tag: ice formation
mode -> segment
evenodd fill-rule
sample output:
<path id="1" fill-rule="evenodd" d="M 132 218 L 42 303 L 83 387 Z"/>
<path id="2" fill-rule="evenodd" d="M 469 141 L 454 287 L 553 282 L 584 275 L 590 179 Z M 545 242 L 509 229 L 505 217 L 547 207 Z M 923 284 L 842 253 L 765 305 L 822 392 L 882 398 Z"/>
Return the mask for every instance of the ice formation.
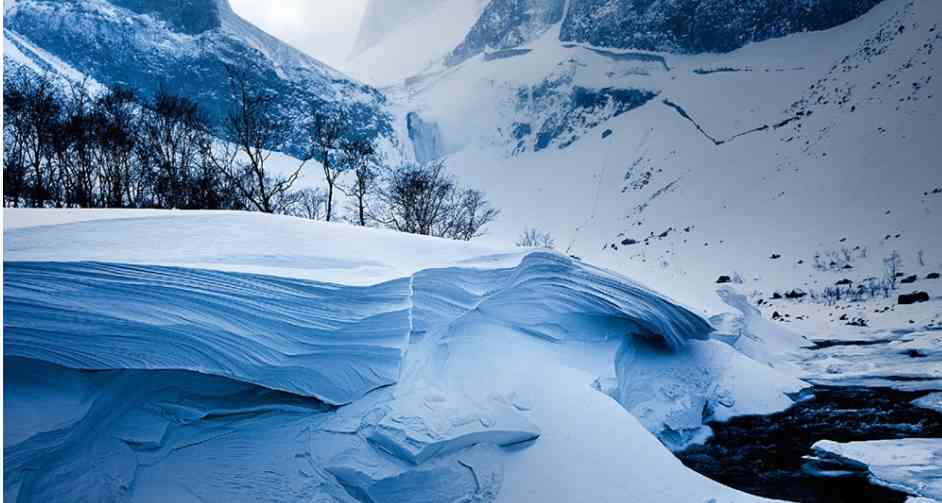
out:
<path id="1" fill-rule="evenodd" d="M 826 460 L 838 462 L 853 470 L 867 470 L 871 481 L 915 496 L 936 500 L 942 499 L 942 439 L 927 439 L 911 438 L 896 440 L 882 440 L 842 443 L 826 440 L 815 443 L 813 449 L 817 457 Z"/>

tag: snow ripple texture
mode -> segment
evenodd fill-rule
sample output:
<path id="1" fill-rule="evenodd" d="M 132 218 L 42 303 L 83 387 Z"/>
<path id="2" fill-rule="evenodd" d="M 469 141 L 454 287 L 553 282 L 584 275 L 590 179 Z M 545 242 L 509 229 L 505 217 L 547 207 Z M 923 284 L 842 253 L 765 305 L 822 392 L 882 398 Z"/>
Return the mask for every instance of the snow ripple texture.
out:
<path id="1" fill-rule="evenodd" d="M 107 370 L 112 369 L 187 370 L 230 378 L 311 397 L 336 405 L 348 403 L 375 389 L 396 382 L 410 332 L 453 319 L 474 309 L 532 335 L 553 340 L 622 336 L 635 333 L 659 340 L 672 349 L 682 347 L 687 339 L 704 339 L 713 329 L 704 318 L 626 279 L 553 252 L 533 252 L 523 255 L 516 267 L 431 268 L 407 277 L 368 286 L 351 286 L 267 275 L 146 264 L 19 260 L 6 262 L 4 306 L 7 354 L 77 369 Z M 16 244 L 15 258 L 30 258 L 29 240 L 46 243 L 72 225 L 92 231 L 87 222 L 57 226 L 40 226 L 7 234 Z M 105 245 L 126 249 L 120 235 L 139 236 L 152 219 L 123 220 L 122 231 L 109 227 L 105 243 L 95 243 L 95 233 L 86 235 L 81 247 Z M 201 220 L 177 219 L 180 237 L 192 235 L 191 225 Z M 233 250 L 223 250 L 223 261 L 243 262 Z M 149 260 L 136 254 L 137 262 Z"/>
<path id="2" fill-rule="evenodd" d="M 411 502 L 560 500 L 657 501 L 668 491 L 679 500 L 755 500 L 688 471 L 616 402 L 591 388 L 593 378 L 612 372 L 617 345 L 636 340 L 674 354 L 698 346 L 713 329 L 703 317 L 627 279 L 553 252 L 496 253 L 473 245 L 345 226 L 250 214 L 193 212 L 31 212 L 12 210 L 5 221 L 4 344 L 8 383 L 5 387 L 4 498 L 13 501 L 228 501 Z M 602 465 L 614 467 L 544 483 L 545 474 L 583 467 L 583 454 L 604 452 Z M 646 468 L 627 479 L 619 464 L 644 453 Z M 668 484 L 646 473 L 666 471 L 685 482 Z"/>
<path id="3" fill-rule="evenodd" d="M 349 403 L 375 388 L 395 382 L 409 331 L 409 280 L 398 280 L 370 287 L 353 287 L 265 276 L 183 268 L 125 264 L 13 262 L 4 265 L 6 353 L 78 369 L 127 369 L 186 370 L 228 377 L 337 404 Z"/>

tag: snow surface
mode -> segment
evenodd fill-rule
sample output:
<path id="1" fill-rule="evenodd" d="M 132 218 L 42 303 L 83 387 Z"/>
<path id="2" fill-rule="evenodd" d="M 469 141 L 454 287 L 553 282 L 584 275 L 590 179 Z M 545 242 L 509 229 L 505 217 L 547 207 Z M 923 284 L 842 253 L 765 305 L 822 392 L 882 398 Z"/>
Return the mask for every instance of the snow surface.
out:
<path id="1" fill-rule="evenodd" d="M 705 371 L 696 386 L 719 385 L 717 419 L 787 406 L 782 393 L 793 383 L 717 341 L 703 341 L 713 329 L 703 317 L 623 277 L 549 251 L 499 254 L 476 245 L 268 215 L 216 212 L 51 211 L 7 210 L 5 214 L 5 363 L 12 386 L 5 387 L 7 433 L 4 497 L 21 501 L 47 501 L 67 498 L 194 501 L 223 498 L 238 501 L 278 498 L 324 501 L 630 501 L 756 501 L 688 470 L 632 414 L 592 383 L 613 382 L 628 345 L 649 349 L 637 364 L 660 373 Z M 687 403 L 663 406 L 682 416 Z M 612 396 L 628 395 L 617 383 Z"/>
<path id="2" fill-rule="evenodd" d="M 864 468 L 869 471 L 870 480 L 877 484 L 883 485 L 919 497 L 923 497 L 933 500 L 942 500 L 942 439 L 924 439 L 913 438 L 897 440 L 882 440 L 842 443 L 825 440 L 816 442 L 812 447 L 818 457 L 841 462 L 853 468 Z"/>

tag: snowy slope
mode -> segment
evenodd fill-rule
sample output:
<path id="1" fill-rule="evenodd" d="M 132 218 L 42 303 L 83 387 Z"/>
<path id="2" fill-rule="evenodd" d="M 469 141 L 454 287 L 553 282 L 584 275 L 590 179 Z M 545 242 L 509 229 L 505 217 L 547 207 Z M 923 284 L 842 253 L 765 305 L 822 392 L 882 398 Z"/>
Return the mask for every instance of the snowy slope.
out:
<path id="1" fill-rule="evenodd" d="M 486 188 L 504 215 L 487 238 L 494 243 L 510 243 L 525 226 L 536 226 L 553 233 L 565 251 L 664 287 L 684 301 L 716 311 L 724 309 L 714 292 L 717 277 L 739 273 L 749 294 L 829 287 L 849 273 L 816 270 L 814 257 L 847 248 L 854 254 L 852 281 L 882 275 L 882 259 L 897 249 L 908 273 L 923 275 L 942 268 L 938 255 L 942 176 L 935 163 L 942 153 L 933 136 L 940 126 L 939 51 L 942 11 L 938 2 L 923 0 L 887 0 L 852 22 L 826 31 L 792 35 L 747 46 L 726 54 L 679 55 L 560 44 L 557 30 L 497 58 L 480 55 L 446 71 L 433 71 L 389 93 L 400 109 L 419 111 L 425 121 L 438 127 L 451 168 L 471 183 Z"/>
<path id="2" fill-rule="evenodd" d="M 7 432 L 4 497 L 21 501 L 128 499 L 132 501 L 226 499 L 242 501 L 282 497 L 320 501 L 453 501 L 471 497 L 484 501 L 664 501 L 755 501 L 687 470 L 652 434 L 663 423 L 635 420 L 622 396 L 643 397 L 675 417 L 704 412 L 704 402 L 664 398 L 658 391 L 627 390 L 625 348 L 636 348 L 636 366 L 665 374 L 699 373 L 695 386 L 717 389 L 715 414 L 701 421 L 788 407 L 789 379 L 707 337 L 712 328 L 703 317 L 628 279 L 559 254 L 544 252 L 497 253 L 477 245 L 251 213 L 9 210 L 5 212 L 5 363 L 14 386 L 5 386 Z M 669 384 L 676 390 L 691 383 Z"/>

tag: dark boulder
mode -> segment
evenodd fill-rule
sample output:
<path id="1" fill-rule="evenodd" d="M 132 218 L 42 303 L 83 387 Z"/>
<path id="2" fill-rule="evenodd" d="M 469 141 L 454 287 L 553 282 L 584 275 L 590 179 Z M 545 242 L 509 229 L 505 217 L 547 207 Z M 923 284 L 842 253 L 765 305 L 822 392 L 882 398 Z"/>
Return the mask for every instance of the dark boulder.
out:
<path id="1" fill-rule="evenodd" d="M 907 305 L 924 302 L 928 302 L 930 298 L 927 292 L 915 292 L 908 294 L 903 294 L 899 295 L 898 300 L 898 304 L 903 305 Z"/>

